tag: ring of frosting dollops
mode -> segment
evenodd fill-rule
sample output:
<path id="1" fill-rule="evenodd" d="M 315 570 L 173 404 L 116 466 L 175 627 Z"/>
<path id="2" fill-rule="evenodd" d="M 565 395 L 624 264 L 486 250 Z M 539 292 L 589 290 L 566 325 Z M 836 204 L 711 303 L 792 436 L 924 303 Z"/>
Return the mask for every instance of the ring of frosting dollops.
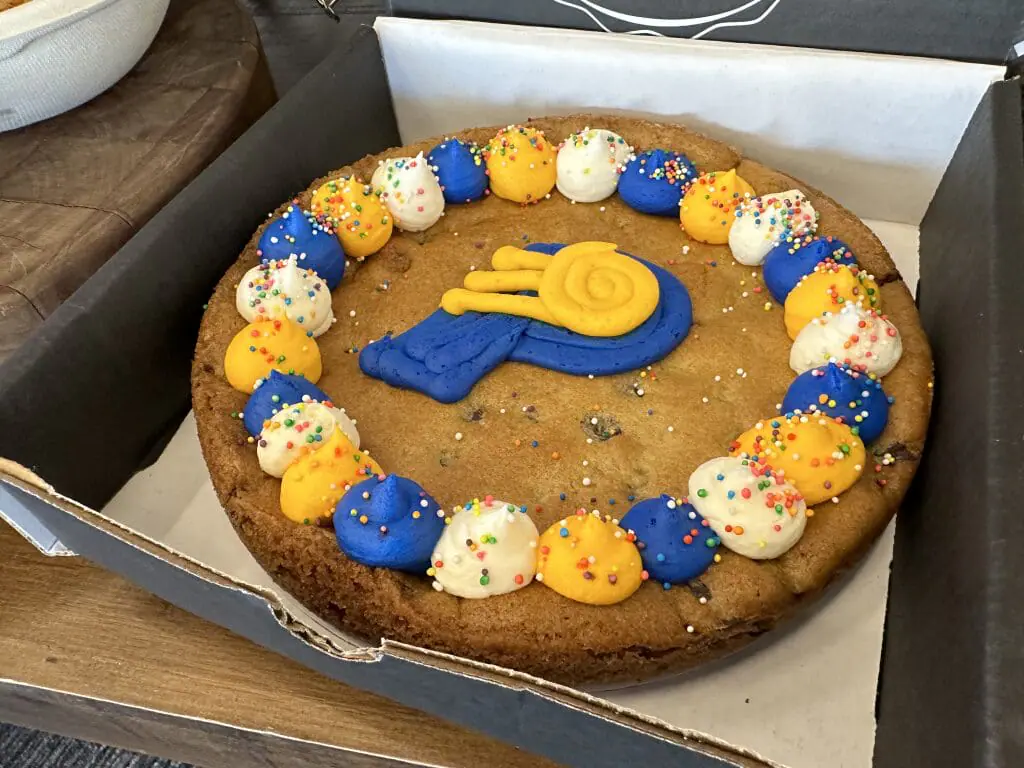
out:
<path id="1" fill-rule="evenodd" d="M 435 589 L 471 600 L 506 594 L 538 582 L 569 599 L 598 606 L 621 602 L 649 579 L 665 588 L 691 582 L 723 558 L 722 549 L 758 561 L 782 556 L 799 541 L 817 505 L 836 498 L 859 480 L 866 460 L 865 444 L 878 439 L 886 427 L 890 402 L 880 380 L 898 364 L 902 349 L 899 331 L 881 311 L 881 292 L 843 241 L 818 233 L 818 214 L 802 191 L 794 189 L 760 195 L 733 169 L 699 171 L 684 154 L 661 147 L 637 152 L 611 130 L 586 128 L 555 144 L 536 128 L 510 125 L 482 147 L 452 136 L 424 154 L 382 160 L 369 183 L 351 177 L 331 180 L 313 192 L 309 212 L 294 202 L 265 228 L 259 242 L 260 261 L 238 284 L 236 305 L 248 324 L 230 341 L 224 370 L 231 385 L 250 395 L 241 417 L 265 472 L 281 479 L 281 511 L 295 522 L 332 526 L 344 555 L 366 566 L 428 573 Z M 688 476 L 686 496 L 666 494 L 636 501 L 622 519 L 580 508 L 539 533 L 524 504 L 483 496 L 447 511 L 413 480 L 386 472 L 361 447 L 355 422 L 315 385 L 323 366 L 315 337 L 329 331 L 333 319 L 329 294 L 343 279 L 346 255 L 361 260 L 384 247 L 394 229 L 423 232 L 443 217 L 445 205 L 468 204 L 490 195 L 525 205 L 541 202 L 555 189 L 575 204 L 596 203 L 614 194 L 641 214 L 677 217 L 690 240 L 729 246 L 737 263 L 762 268 L 767 289 L 784 307 L 784 322 L 793 342 L 789 364 L 797 375 L 783 399 L 780 415 L 761 420 Z M 498 250 L 494 273 L 476 273 L 442 305 L 434 326 L 459 320 L 459 333 L 516 327 L 532 344 L 546 339 L 565 344 L 573 332 L 557 326 L 580 321 L 545 275 L 574 254 L 609 275 L 609 297 L 620 279 L 631 283 L 632 304 L 577 330 L 594 336 L 609 360 L 660 311 L 658 282 L 649 270 L 658 267 L 616 252 L 614 244 L 582 243 L 577 246 Z M 579 360 L 560 369 L 578 375 L 587 371 Z M 446 402 L 465 396 L 465 387 L 446 391 Z M 664 343 L 657 353 L 662 358 L 676 345 Z M 681 338 L 689 325 L 688 296 Z M 597 373 L 619 371 L 613 363 Z M 469 309 L 473 326 L 461 321 Z"/>

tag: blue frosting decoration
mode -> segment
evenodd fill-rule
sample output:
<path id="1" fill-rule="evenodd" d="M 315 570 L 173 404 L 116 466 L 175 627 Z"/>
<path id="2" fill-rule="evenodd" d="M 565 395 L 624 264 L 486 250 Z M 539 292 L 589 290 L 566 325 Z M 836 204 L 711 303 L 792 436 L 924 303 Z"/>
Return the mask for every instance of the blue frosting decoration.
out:
<path id="1" fill-rule="evenodd" d="M 345 493 L 336 506 L 333 521 L 339 548 L 352 560 L 364 565 L 413 572 L 421 574 L 429 568 L 434 548 L 444 529 L 444 515 L 438 516 L 439 504 L 414 481 L 393 474 L 380 481 L 376 476 L 360 482 Z"/>
<path id="2" fill-rule="evenodd" d="M 821 262 L 828 259 L 847 266 L 852 266 L 856 263 L 853 253 L 845 243 L 834 237 L 811 237 L 807 236 L 792 242 L 782 242 L 775 246 L 766 256 L 763 268 L 765 283 L 773 297 L 780 303 L 784 303 L 788 295 L 803 277 L 813 272 L 815 267 Z"/>
<path id="3" fill-rule="evenodd" d="M 626 166 L 618 182 L 618 192 L 623 201 L 633 209 L 647 214 L 678 217 L 680 201 L 686 185 L 697 177 L 695 166 L 685 155 L 660 149 L 655 149 L 637 154 Z"/>
<path id="4" fill-rule="evenodd" d="M 476 146 L 452 137 L 434 147 L 428 155 L 428 163 L 434 168 L 434 172 L 438 179 L 446 202 L 451 203 L 466 203 L 482 198 L 488 188 L 488 180 L 485 163 Z"/>
<path id="5" fill-rule="evenodd" d="M 713 562 L 720 540 L 692 505 L 678 502 L 668 495 L 662 493 L 661 497 L 645 499 L 636 503 L 620 521 L 621 527 L 635 532 L 643 565 L 652 578 L 662 583 L 666 589 L 673 584 L 682 584 L 700 576 Z"/>
<path id="6" fill-rule="evenodd" d="M 271 222 L 260 238 L 258 246 L 262 261 L 286 260 L 293 254 L 298 257 L 298 266 L 305 269 L 313 269 L 331 290 L 335 290 L 342 278 L 345 270 L 345 256 L 342 246 L 334 234 L 326 230 L 309 214 L 302 212 L 297 205 L 291 205 L 281 217 Z"/>
<path id="7" fill-rule="evenodd" d="M 872 442 L 881 435 L 887 423 L 889 408 L 889 400 L 882 387 L 881 380 L 843 366 L 830 364 L 804 372 L 792 382 L 783 400 L 783 411 L 788 414 L 796 410 L 806 412 L 817 411 L 838 418 L 851 427 L 865 444 Z"/>
<path id="8" fill-rule="evenodd" d="M 329 401 L 329 397 L 321 390 L 302 376 L 285 374 L 272 370 L 270 374 L 250 396 L 244 408 L 242 416 L 245 429 L 254 437 L 258 437 L 262 430 L 264 422 L 269 419 L 284 406 L 301 402 L 303 397 L 308 395 L 310 399 L 320 402 Z"/>
<path id="9" fill-rule="evenodd" d="M 498 313 L 467 312 L 457 317 L 439 309 L 398 337 L 387 336 L 363 348 L 359 361 L 362 372 L 396 387 L 416 390 L 442 403 L 453 403 L 466 397 L 478 381 L 504 361 L 522 362 L 574 375 L 610 375 L 640 368 L 662 359 L 686 338 L 692 321 L 692 306 L 688 291 L 675 275 L 653 264 L 637 259 L 651 270 L 660 284 L 659 303 L 650 317 L 633 331 L 618 337 L 589 337 L 535 320 Z M 554 255 L 564 244 L 533 243 L 526 249 Z"/>

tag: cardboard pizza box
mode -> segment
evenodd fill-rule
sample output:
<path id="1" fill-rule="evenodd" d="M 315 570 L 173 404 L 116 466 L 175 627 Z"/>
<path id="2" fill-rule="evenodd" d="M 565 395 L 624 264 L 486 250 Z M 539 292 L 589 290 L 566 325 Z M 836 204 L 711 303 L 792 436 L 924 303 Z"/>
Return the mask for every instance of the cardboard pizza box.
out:
<path id="1" fill-rule="evenodd" d="M 339 680 L 391 697 L 570 765 L 788 766 L 877 765 L 988 765 L 992 756 L 1024 760 L 1024 743 L 1012 725 L 1022 677 L 1014 596 L 1024 584 L 1024 568 L 1011 557 L 1024 532 L 1009 495 L 1021 470 L 1012 453 L 1024 433 L 1024 407 L 1015 396 L 1024 370 L 1013 268 L 1024 241 L 1024 150 L 1019 79 L 1004 80 L 1004 67 L 912 58 L 472 23 L 379 18 L 374 28 L 353 29 L 330 56 L 159 214 L 44 324 L 0 371 L 0 514 L 50 555 L 84 555 L 166 599 Z M 858 566 L 808 612 L 734 656 L 691 673 L 629 688 L 576 690 L 504 669 L 388 641 L 372 647 L 325 624 L 276 586 L 248 554 L 215 498 L 189 415 L 191 359 L 204 301 L 268 212 L 323 173 L 371 152 L 460 128 L 585 109 L 674 119 L 741 146 L 745 153 L 824 190 L 866 220 L 888 247 L 910 287 L 917 283 L 921 315 L 935 352 L 937 386 L 929 444 L 914 487 L 892 527 Z M 531 63 L 504 71 L 498 89 L 487 61 Z M 548 77 L 538 89 L 537 67 Z"/>

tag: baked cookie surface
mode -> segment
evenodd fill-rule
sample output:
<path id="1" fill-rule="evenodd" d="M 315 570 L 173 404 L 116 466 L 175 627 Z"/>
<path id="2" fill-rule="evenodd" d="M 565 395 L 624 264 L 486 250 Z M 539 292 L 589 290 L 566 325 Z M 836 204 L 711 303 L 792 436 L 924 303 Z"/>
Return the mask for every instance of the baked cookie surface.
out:
<path id="1" fill-rule="evenodd" d="M 363 445 L 384 470 L 416 480 L 445 510 L 486 494 L 526 507 L 540 531 L 582 508 L 622 517 L 636 501 L 665 494 L 685 498 L 689 475 L 706 460 L 727 454 L 732 441 L 759 420 L 775 416 L 794 375 L 782 306 L 771 298 L 759 268 L 736 264 L 728 245 L 708 245 L 688 239 L 677 218 L 643 215 L 613 196 L 598 203 L 574 204 L 554 190 L 549 198 L 525 207 L 496 197 L 445 208 L 445 215 L 425 232 L 395 232 L 383 250 L 349 266 L 332 299 L 336 324 L 318 339 L 324 370 L 318 385 L 356 420 Z M 691 666 L 734 649 L 769 629 L 860 557 L 893 517 L 917 466 L 929 419 L 932 367 L 930 352 L 911 296 L 883 246 L 861 221 L 820 192 L 745 158 L 726 145 L 674 125 L 610 116 L 582 115 L 529 121 L 555 143 L 589 125 L 617 132 L 638 151 L 662 147 L 685 153 L 701 172 L 736 169 L 758 195 L 801 188 L 820 215 L 818 233 L 843 239 L 878 283 L 884 311 L 903 336 L 903 357 L 883 383 L 893 401 L 883 435 L 868 445 L 863 475 L 838 501 L 818 504 L 799 543 L 776 560 L 754 561 L 727 551 L 700 578 L 668 590 L 651 579 L 624 602 L 605 607 L 576 603 L 539 584 L 479 601 L 434 591 L 429 577 L 361 565 L 344 557 L 330 528 L 295 524 L 279 511 L 280 481 L 263 473 L 237 414 L 248 398 L 227 384 L 224 351 L 245 322 L 235 309 L 235 285 L 259 261 L 256 251 L 262 227 L 217 287 L 202 322 L 193 371 L 193 402 L 202 448 L 217 494 L 243 541 L 274 580 L 314 611 L 345 631 L 373 640 L 384 637 L 573 683 L 643 678 Z M 387 332 L 405 332 L 437 309 L 441 296 L 474 269 L 487 269 L 493 252 L 501 246 L 585 241 L 605 241 L 672 272 L 686 285 L 693 303 L 693 324 L 684 343 L 648 369 L 590 379 L 509 361 L 497 367 L 456 404 L 442 404 L 414 391 L 395 389 L 361 372 L 358 351 Z M 432 140 L 371 156 L 318 180 L 296 198 L 307 210 L 313 189 L 348 173 L 368 181 L 381 159 L 412 156 L 437 144 Z M 499 128 L 480 128 L 456 134 L 484 145 Z"/>

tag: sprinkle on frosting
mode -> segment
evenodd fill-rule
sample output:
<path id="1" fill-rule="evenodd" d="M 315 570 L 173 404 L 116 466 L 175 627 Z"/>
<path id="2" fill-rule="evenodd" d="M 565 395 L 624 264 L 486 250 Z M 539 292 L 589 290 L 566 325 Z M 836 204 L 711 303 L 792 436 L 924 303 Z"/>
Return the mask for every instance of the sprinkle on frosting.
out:
<path id="1" fill-rule="evenodd" d="M 334 290 L 342 279 L 345 269 L 345 256 L 343 248 L 330 227 L 318 222 L 312 214 L 303 211 L 295 200 L 280 217 L 268 224 L 259 241 L 257 254 L 263 262 L 287 260 L 291 256 L 297 257 L 299 268 L 314 270 L 327 284 L 329 290 Z"/>
<path id="2" fill-rule="evenodd" d="M 393 217 L 373 192 L 372 186 L 353 178 L 344 178 L 327 182 L 314 192 L 311 201 L 311 211 L 319 220 L 328 222 L 333 228 L 346 253 L 360 260 L 384 247 L 393 232 Z"/>
<path id="3" fill-rule="evenodd" d="M 754 559 L 773 559 L 787 552 L 801 538 L 810 512 L 799 490 L 768 463 L 740 458 L 723 457 L 710 460 L 699 466 L 689 478 L 690 501 L 720 538 L 722 545 L 738 554 Z"/>
<path id="4" fill-rule="evenodd" d="M 632 208 L 645 214 L 678 217 L 680 204 L 685 188 L 698 176 L 694 164 L 683 154 L 662 149 L 655 149 L 636 154 L 630 158 L 619 181 L 618 189 L 620 198 Z"/>
<path id="5" fill-rule="evenodd" d="M 649 576 L 643 567 L 640 553 L 635 544 L 636 535 L 619 527 L 618 522 L 609 516 L 602 517 L 596 510 L 590 513 L 580 508 L 576 513 L 555 523 L 544 532 L 540 539 L 537 580 L 562 595 L 578 602 L 594 605 L 609 605 L 620 602 L 633 594 Z"/>
<path id="6" fill-rule="evenodd" d="M 415 158 L 398 158 L 381 161 L 371 180 L 372 187 L 394 217 L 395 225 L 404 231 L 421 232 L 436 223 L 444 212 L 444 196 L 432 169 L 421 152 Z"/>
<path id="7" fill-rule="evenodd" d="M 433 577 L 433 588 L 464 598 L 484 598 L 516 591 L 532 582 L 536 571 L 538 532 L 525 507 L 498 500 L 488 494 L 483 500 L 475 499 L 456 509 L 435 548 L 427 574 Z"/>
<path id="8" fill-rule="evenodd" d="M 284 373 L 301 375 L 314 384 L 322 374 L 321 356 L 316 341 L 296 324 L 284 319 L 264 320 L 258 317 L 256 321 L 250 323 L 235 335 L 225 353 L 225 373 L 229 383 L 236 389 L 247 394 L 251 393 L 258 381 L 264 379 L 274 370 Z"/>
<path id="9" fill-rule="evenodd" d="M 374 476 L 353 485 L 337 503 L 334 516 L 334 526 L 339 547 L 351 559 L 364 565 L 421 573 L 430 566 L 432 552 L 446 525 L 446 516 L 435 500 L 414 481 L 393 474 L 386 476 Z"/>
<path id="10" fill-rule="evenodd" d="M 802 278 L 814 271 L 815 267 L 823 262 L 829 262 L 850 267 L 856 267 L 855 255 L 846 244 L 838 238 L 830 236 L 814 237 L 808 234 L 801 237 L 788 238 L 771 249 L 764 260 L 764 281 L 771 295 L 780 303 L 784 303 L 789 294 Z"/>
<path id="11" fill-rule="evenodd" d="M 866 457 L 864 442 L 854 434 L 849 426 L 823 414 L 802 414 L 764 419 L 742 434 L 730 446 L 730 454 L 748 459 L 752 462 L 768 464 L 801 492 L 808 505 L 812 506 L 837 496 L 854 485 L 862 473 Z"/>
<path id="12" fill-rule="evenodd" d="M 334 318 L 331 302 L 331 295 L 326 283 L 313 270 L 299 268 L 297 256 L 291 256 L 287 260 L 265 262 L 247 271 L 236 288 L 236 307 L 241 315 L 250 323 L 258 318 L 269 319 L 284 317 L 306 330 L 314 337 L 320 336 L 330 328 Z"/>
<path id="13" fill-rule="evenodd" d="M 315 401 L 333 407 L 329 397 L 320 389 L 300 375 L 287 375 L 273 369 L 267 378 L 257 380 L 254 390 L 243 410 L 242 416 L 246 430 L 252 437 L 258 437 L 264 427 L 264 423 L 283 408 L 294 403 Z"/>
<path id="14" fill-rule="evenodd" d="M 882 381 L 875 376 L 830 362 L 824 366 L 804 372 L 792 382 L 781 405 L 784 413 L 822 413 L 850 426 L 853 433 L 865 443 L 871 443 L 880 436 L 888 422 L 889 400 L 882 388 Z"/>
<path id="15" fill-rule="evenodd" d="M 791 339 L 796 339 L 800 331 L 813 319 L 822 317 L 826 312 L 836 313 L 849 303 L 869 309 L 881 309 L 881 297 L 878 287 L 871 276 L 854 266 L 841 265 L 831 261 L 826 261 L 817 265 L 812 273 L 802 278 L 786 299 L 784 307 L 784 316 L 787 332 Z"/>
<path id="16" fill-rule="evenodd" d="M 743 201 L 735 210 L 736 219 L 729 233 L 729 246 L 737 262 L 749 266 L 760 266 L 773 248 L 784 242 L 792 242 L 816 231 L 818 214 L 802 192 L 796 189 L 778 193 L 773 193 Z"/>
<path id="17" fill-rule="evenodd" d="M 727 171 L 703 174 L 687 189 L 680 206 L 680 219 L 683 228 L 691 239 L 708 244 L 724 244 L 728 242 L 731 228 L 736 220 L 735 209 L 755 193 L 751 185 L 736 173 L 735 168 Z"/>
<path id="18" fill-rule="evenodd" d="M 637 502 L 621 520 L 621 527 L 634 532 L 637 538 L 636 545 L 640 553 L 643 565 L 652 579 L 662 584 L 666 589 L 675 584 L 682 584 L 698 577 L 713 563 L 720 540 L 709 524 L 692 505 L 670 495 L 663 495 Z"/>
<path id="19" fill-rule="evenodd" d="M 334 432 L 336 428 L 342 431 L 356 449 L 360 446 L 360 439 L 354 423 L 343 410 L 310 400 L 283 407 L 265 422 L 257 441 L 257 456 L 262 470 L 273 477 L 282 477 L 289 466 L 302 456 L 318 449 Z"/>
<path id="20" fill-rule="evenodd" d="M 483 151 L 490 182 L 491 191 L 499 197 L 524 204 L 537 202 L 548 194 L 556 184 L 556 150 L 540 130 L 522 126 L 510 125 L 495 136 Z"/>
<path id="21" fill-rule="evenodd" d="M 846 304 L 836 313 L 829 313 L 814 319 L 801 330 L 791 348 L 790 367 L 800 374 L 831 360 L 876 376 L 885 376 L 896 366 L 902 356 L 902 341 L 898 329 L 884 315 L 854 304 Z"/>
<path id="22" fill-rule="evenodd" d="M 288 467 L 282 479 L 280 493 L 280 505 L 285 516 L 298 523 L 315 524 L 319 518 L 332 518 L 338 500 L 354 485 L 370 477 L 384 474 L 379 465 L 364 451 L 358 450 L 339 428 L 318 450 L 302 456 Z"/>
<path id="23" fill-rule="evenodd" d="M 427 158 L 430 163 L 440 185 L 446 202 L 455 204 L 472 202 L 482 197 L 489 192 L 486 166 L 480 149 L 473 143 L 468 143 L 456 138 L 447 138 L 431 150 Z"/>
<path id="24" fill-rule="evenodd" d="M 605 199 L 614 193 L 620 177 L 633 150 L 620 135 L 606 129 L 592 129 L 588 127 L 568 137 L 559 149 L 556 162 L 557 176 L 556 184 L 559 192 L 574 202 L 591 203 Z"/>

